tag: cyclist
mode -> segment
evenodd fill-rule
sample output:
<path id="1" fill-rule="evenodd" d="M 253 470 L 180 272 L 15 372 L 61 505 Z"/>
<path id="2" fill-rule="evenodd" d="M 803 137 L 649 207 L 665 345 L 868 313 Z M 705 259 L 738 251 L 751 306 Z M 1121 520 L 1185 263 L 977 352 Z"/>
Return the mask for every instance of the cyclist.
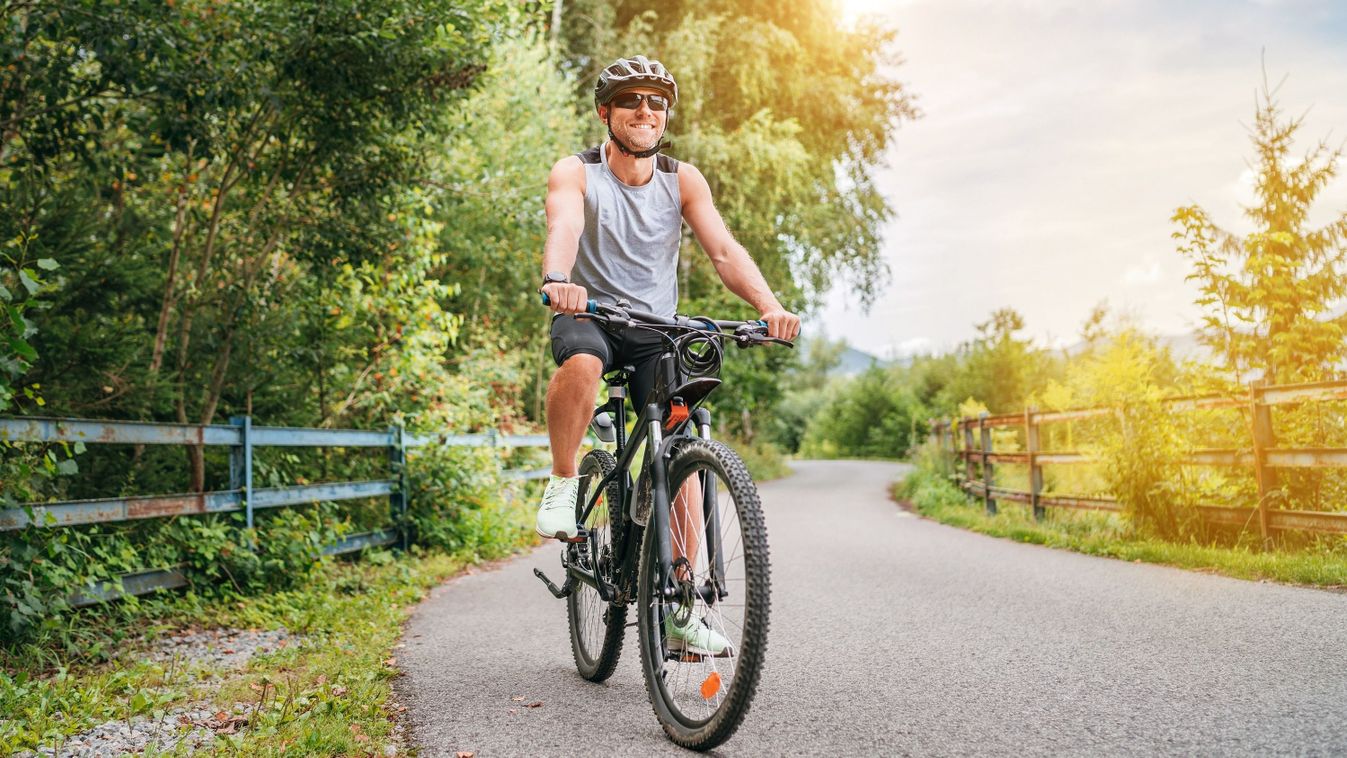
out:
<path id="1" fill-rule="evenodd" d="M 635 329 L 616 337 L 590 321 L 575 318 L 590 298 L 612 304 L 624 298 L 636 309 L 672 317 L 678 302 L 677 270 L 682 224 L 685 220 L 726 286 L 756 309 L 773 338 L 795 339 L 801 319 L 781 306 L 746 250 L 734 240 L 714 205 L 708 183 L 697 168 L 659 153 L 668 146 L 662 140 L 678 98 L 677 82 L 661 63 L 641 55 L 618 59 L 601 72 L 595 87 L 596 116 L 607 126 L 608 140 L 579 154 L 560 159 L 550 171 L 546 201 L 548 232 L 543 255 L 541 288 L 554 312 L 551 327 L 552 355 L 559 368 L 551 378 L 545 402 L 553 469 L 537 513 L 536 530 L 543 537 L 576 537 L 577 454 L 589 421 L 602 373 L 628 364 L 635 368 L 630 387 L 635 409 L 642 409 L 654 379 L 654 361 L 660 350 L 660 336 Z M 701 624 L 701 630 L 671 630 L 671 636 L 717 648 L 716 634 Z M 691 502 L 696 500 L 685 493 L 675 504 Z"/>

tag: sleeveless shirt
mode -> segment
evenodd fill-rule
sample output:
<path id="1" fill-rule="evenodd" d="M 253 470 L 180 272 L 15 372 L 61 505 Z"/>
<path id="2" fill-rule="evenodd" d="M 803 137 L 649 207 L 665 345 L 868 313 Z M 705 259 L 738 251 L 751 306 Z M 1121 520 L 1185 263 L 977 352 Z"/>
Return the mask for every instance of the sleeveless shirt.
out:
<path id="1" fill-rule="evenodd" d="M 586 172 L 585 207 L 585 226 L 580 238 L 576 262 L 572 272 L 572 281 L 585 287 L 592 299 L 611 304 L 622 298 L 629 300 L 632 307 L 668 317 L 676 312 L 678 299 L 677 268 L 682 223 L 681 200 L 677 175 L 678 160 L 657 154 L 652 179 L 643 186 L 627 185 L 618 179 L 609 167 L 604 143 L 579 154 Z"/>

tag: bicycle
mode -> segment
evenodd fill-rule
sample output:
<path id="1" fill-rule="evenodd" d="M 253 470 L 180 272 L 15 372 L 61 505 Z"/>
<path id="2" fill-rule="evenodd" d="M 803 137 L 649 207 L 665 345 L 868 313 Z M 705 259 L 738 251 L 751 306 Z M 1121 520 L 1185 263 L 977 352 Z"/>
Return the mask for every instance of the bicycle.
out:
<path id="1" fill-rule="evenodd" d="M 600 683 L 612 675 L 621 653 L 629 608 L 635 607 L 643 675 L 655 715 L 671 741 L 693 750 L 709 750 L 725 742 L 743 721 L 755 692 L 765 654 L 770 602 L 770 571 L 766 531 L 756 487 L 741 459 L 731 448 L 710 438 L 710 413 L 700 405 L 721 382 L 718 376 L 726 340 L 743 348 L 766 343 L 793 344 L 765 335 L 765 323 L 662 316 L 632 310 L 624 300 L 613 306 L 589 300 L 584 316 L 609 329 L 648 329 L 660 333 L 668 343 L 656 360 L 654 386 L 628 440 L 625 432 L 626 392 L 634 368 L 626 365 L 605 375 L 609 399 L 595 409 L 590 426 L 602 441 L 615 444 L 615 450 L 593 449 L 582 458 L 576 509 L 579 533 L 560 556 L 566 579 L 559 588 L 539 568 L 533 571 L 555 597 L 566 599 L 573 655 L 581 677 Z M 670 625 L 684 628 L 693 623 L 703 623 L 730 644 L 717 652 L 670 636 Z M 632 482 L 631 469 L 638 450 L 643 452 L 637 480 Z"/>

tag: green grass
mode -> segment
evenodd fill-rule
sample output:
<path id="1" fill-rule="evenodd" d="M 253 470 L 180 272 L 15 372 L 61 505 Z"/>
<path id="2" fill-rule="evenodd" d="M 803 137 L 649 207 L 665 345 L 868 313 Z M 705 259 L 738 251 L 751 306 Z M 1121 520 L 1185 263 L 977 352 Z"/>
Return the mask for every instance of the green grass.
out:
<path id="1" fill-rule="evenodd" d="M 186 627 L 272 629 L 282 627 L 303 637 L 303 643 L 253 658 L 246 668 L 230 671 L 190 671 L 175 663 L 157 663 L 139 658 L 134 650 L 101 664 L 70 663 L 41 654 L 8 658 L 0 687 L 0 754 L 54 744 L 99 723 L 142 715 L 155 718 L 174 705 L 206 701 L 228 712 L 236 702 L 247 704 L 247 724 L 232 735 L 216 735 L 216 752 L 250 755 L 380 755 L 390 743 L 398 709 L 391 701 L 393 679 L 398 675 L 395 648 L 405 619 L 427 590 L 476 562 L 503 557 L 535 541 L 529 529 L 512 529 L 512 543 L 478 547 L 455 554 L 394 555 L 385 551 L 369 551 L 362 560 L 328 562 L 305 587 L 291 591 L 210 602 L 188 595 L 146 604 L 137 624 L 151 636 Z M 520 504 L 517 524 L 524 524 L 526 505 Z"/>
<path id="2" fill-rule="evenodd" d="M 987 515 L 980 502 L 974 502 L 938 474 L 920 468 L 894 486 L 894 498 L 911 503 L 921 515 L 946 524 L 997 537 L 1129 561 L 1153 563 L 1251 580 L 1263 580 L 1328 588 L 1347 588 L 1347 540 L 1326 540 L 1313 549 L 1264 551 L 1251 547 L 1169 542 L 1136 534 L 1121 515 L 1086 512 L 1053 512 L 1042 522 L 1035 521 L 1027 507 L 1003 504 L 996 516 Z"/>

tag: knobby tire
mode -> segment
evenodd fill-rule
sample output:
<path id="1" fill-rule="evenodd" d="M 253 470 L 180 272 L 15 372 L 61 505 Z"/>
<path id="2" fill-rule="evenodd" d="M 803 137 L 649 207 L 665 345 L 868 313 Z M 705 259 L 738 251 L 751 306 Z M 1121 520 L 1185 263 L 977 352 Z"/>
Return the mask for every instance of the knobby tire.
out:
<path id="1" fill-rule="evenodd" d="M 573 653 L 578 672 L 587 680 L 600 683 L 612 675 L 620 657 L 626 623 L 626 607 L 604 602 L 593 587 L 577 581 L 574 591 L 567 598 L 567 614 Z M 613 548 L 624 536 L 625 514 L 621 503 L 618 484 L 614 478 L 584 527 L 600 535 L 597 542 L 600 552 L 607 548 L 610 555 Z M 593 450 L 583 457 L 579 471 L 580 481 L 576 509 L 577 521 L 583 512 L 591 488 L 617 467 L 614 457 L 605 450 Z M 587 553 L 590 547 L 586 544 L 568 546 L 573 560 L 584 549 Z M 591 613 L 600 612 L 602 640 L 595 639 L 599 630 Z M 613 571 L 609 570 L 603 578 L 614 584 Z M 591 561 L 596 561 L 599 556 L 591 556 Z M 610 558 L 607 566 L 613 566 Z"/>
<path id="2" fill-rule="evenodd" d="M 718 441 L 692 439 L 678 445 L 669 462 L 668 475 L 671 497 L 683 480 L 703 469 L 715 475 L 729 496 L 727 508 L 736 510 L 742 544 L 744 582 L 742 634 L 738 642 L 732 682 L 709 718 L 695 719 L 682 712 L 662 682 L 665 669 L 662 614 L 665 604 L 656 601 L 655 588 L 658 581 L 659 547 L 655 528 L 644 529 L 637 579 L 638 636 L 645 683 L 654 712 L 670 740 L 683 747 L 702 751 L 714 748 L 733 736 L 748 711 L 760 677 L 766 649 L 770 600 L 770 570 L 766 530 L 757 489 L 739 455 Z M 722 525 L 722 538 L 729 541 Z"/>

